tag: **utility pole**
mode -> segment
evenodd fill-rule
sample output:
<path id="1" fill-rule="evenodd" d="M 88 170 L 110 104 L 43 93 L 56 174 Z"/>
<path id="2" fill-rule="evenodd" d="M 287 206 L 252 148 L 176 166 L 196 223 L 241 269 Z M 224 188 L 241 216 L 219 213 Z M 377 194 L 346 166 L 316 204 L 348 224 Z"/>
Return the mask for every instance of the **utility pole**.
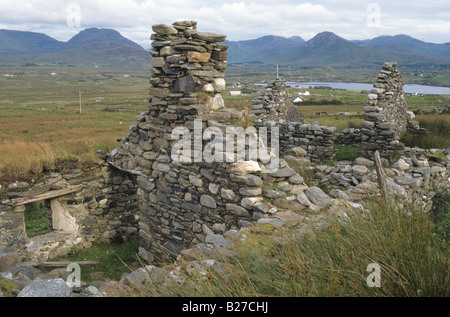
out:
<path id="1" fill-rule="evenodd" d="M 277 80 L 279 77 L 279 66 L 277 63 Z"/>
<path id="2" fill-rule="evenodd" d="M 79 92 L 79 100 L 80 114 L 82 113 L 82 108 L 81 93 L 81 89 Z"/>

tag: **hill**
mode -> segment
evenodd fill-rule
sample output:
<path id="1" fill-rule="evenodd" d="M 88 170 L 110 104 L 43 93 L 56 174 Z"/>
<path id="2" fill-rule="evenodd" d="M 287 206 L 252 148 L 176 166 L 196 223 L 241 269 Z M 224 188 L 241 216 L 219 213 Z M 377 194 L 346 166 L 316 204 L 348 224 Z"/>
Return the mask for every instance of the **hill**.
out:
<path id="1" fill-rule="evenodd" d="M 305 42 L 301 37 L 295 36 L 290 38 L 286 38 L 278 36 L 269 35 L 257 39 L 241 41 L 226 41 L 223 43 L 229 46 L 229 53 L 228 62 L 231 63 L 251 62 L 260 61 L 265 61 L 269 59 L 273 56 L 277 56 Z"/>
<path id="2" fill-rule="evenodd" d="M 65 43 L 56 40 L 46 35 L 41 33 L 27 32 L 8 30 L 3 30 L 3 28 L 0 32 L 0 54 L 4 55 L 38 53 L 43 53 L 55 51 L 59 50 L 63 47 Z"/>
<path id="3" fill-rule="evenodd" d="M 256 39 L 240 41 L 227 41 L 223 43 L 229 46 L 228 63 L 254 63 L 286 65 L 303 68 L 321 68 L 325 67 L 344 68 L 369 68 L 378 69 L 380 64 L 385 61 L 396 61 L 403 67 L 428 68 L 426 67 L 450 68 L 450 43 L 438 44 L 424 42 L 406 35 L 382 36 L 368 40 L 349 41 L 331 32 L 321 32 L 307 42 L 297 35 L 289 38 L 272 35 L 264 36 Z M 31 32 L 0 30 L 0 66 L 48 65 L 84 67 L 91 66 L 118 68 L 149 68 L 151 57 L 141 46 L 122 36 L 117 30 L 92 28 L 82 31 L 66 42 L 58 41 L 44 34 Z"/>
<path id="4" fill-rule="evenodd" d="M 67 42 L 60 42 L 40 33 L 13 31 L 7 31 L 0 34 L 8 34 L 0 38 L 6 43 L 3 50 L 0 53 L 0 65 L 7 66 L 38 65 L 81 66 L 91 66 L 121 68 L 148 68 L 150 64 L 150 55 L 141 46 L 122 36 L 119 32 L 109 29 L 102 29 L 92 28 L 81 31 Z"/>
<path id="5" fill-rule="evenodd" d="M 397 35 L 395 36 L 381 36 L 370 40 L 354 41 L 354 43 L 358 44 L 365 47 L 370 47 L 393 52 L 409 52 L 418 54 L 422 55 L 438 57 L 443 58 L 450 58 L 450 43 L 439 44 L 424 42 L 407 35 Z"/>
<path id="6" fill-rule="evenodd" d="M 276 37 L 264 37 L 256 40 L 236 42 L 228 42 L 229 48 L 229 55 L 233 62 L 241 62 L 258 61 L 264 63 L 273 63 L 289 65 L 300 67 L 335 67 L 340 68 L 344 67 L 357 68 L 365 67 L 372 68 L 378 68 L 381 62 L 389 60 L 397 61 L 404 67 L 428 67 L 433 66 L 450 67 L 450 59 L 445 54 L 446 46 L 437 44 L 435 50 L 427 49 L 414 49 L 417 45 L 410 49 L 402 47 L 393 50 L 391 46 L 380 46 L 370 41 L 349 41 L 331 32 L 321 32 L 308 41 L 295 44 L 288 39 Z M 433 52 L 441 52 L 433 54 Z"/>

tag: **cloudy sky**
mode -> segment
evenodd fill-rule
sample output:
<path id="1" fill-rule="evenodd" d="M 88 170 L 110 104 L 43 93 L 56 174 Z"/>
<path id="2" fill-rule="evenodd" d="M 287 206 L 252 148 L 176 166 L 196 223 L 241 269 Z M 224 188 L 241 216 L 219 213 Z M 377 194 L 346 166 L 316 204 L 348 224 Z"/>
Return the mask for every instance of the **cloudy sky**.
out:
<path id="1" fill-rule="evenodd" d="M 226 1 L 204 0 L 77 0 L 73 1 L 49 0 L 0 0 L 0 29 L 6 29 L 38 32 L 47 34 L 58 40 L 66 41 L 83 29 L 92 27 L 103 28 L 113 28 L 130 39 L 146 47 L 150 47 L 151 25 L 160 23 L 169 24 L 178 20 L 198 20 L 198 30 L 226 34 L 229 40 L 241 40 L 252 39 L 267 35 L 291 36 L 298 35 L 307 40 L 324 31 L 331 31 L 349 40 L 371 38 L 382 35 L 407 34 L 424 41 L 436 43 L 450 42 L 450 0 L 412 0 L 404 1 L 382 0 L 346 0 L 340 1 L 330 0 L 310 1 L 288 0 L 232 0 Z"/>

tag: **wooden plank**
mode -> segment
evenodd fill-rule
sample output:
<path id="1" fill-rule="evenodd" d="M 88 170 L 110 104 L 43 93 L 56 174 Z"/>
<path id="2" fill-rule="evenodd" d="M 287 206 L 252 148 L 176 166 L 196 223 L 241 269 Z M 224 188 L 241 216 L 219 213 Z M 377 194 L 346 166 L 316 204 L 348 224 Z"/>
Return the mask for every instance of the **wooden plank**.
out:
<path id="1" fill-rule="evenodd" d="M 386 177 L 386 173 L 382 165 L 380 156 L 378 151 L 376 151 L 374 156 L 375 158 L 376 171 L 378 183 L 381 193 L 382 197 L 384 197 L 384 199 L 387 199 L 387 190 Z"/>
<path id="2" fill-rule="evenodd" d="M 100 262 L 90 261 L 63 261 L 59 262 L 36 262 L 31 265 L 34 266 L 53 267 L 66 267 L 71 264 L 86 265 L 96 265 L 100 264 Z"/>
<path id="3" fill-rule="evenodd" d="M 83 185 L 79 185 L 70 188 L 58 190 L 50 191 L 46 193 L 38 195 L 26 197 L 16 198 L 11 200 L 13 205 L 14 206 L 18 206 L 38 201 L 50 199 L 59 197 L 80 191 L 81 191 Z"/>

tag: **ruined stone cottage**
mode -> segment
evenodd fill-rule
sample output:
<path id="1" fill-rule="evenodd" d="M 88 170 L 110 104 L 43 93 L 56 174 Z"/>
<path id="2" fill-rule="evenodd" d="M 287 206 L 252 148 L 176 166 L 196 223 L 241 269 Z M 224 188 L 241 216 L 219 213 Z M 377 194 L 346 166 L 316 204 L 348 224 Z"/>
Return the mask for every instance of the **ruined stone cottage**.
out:
<path id="1" fill-rule="evenodd" d="M 121 139 L 119 146 L 108 155 L 103 162 L 87 170 L 76 170 L 63 174 L 51 174 L 35 184 L 12 190 L 0 204 L 0 248 L 16 247 L 23 258 L 44 261 L 69 252 L 72 247 L 87 247 L 96 242 L 125 240 L 134 235 L 140 237 L 139 255 L 148 262 L 162 261 L 198 244 L 207 243 L 217 246 L 228 243 L 219 236 L 233 228 L 237 230 L 256 222 L 280 224 L 287 218 L 303 218 L 294 212 L 316 213 L 325 208 L 339 205 L 342 201 L 339 194 L 333 200 L 318 187 L 306 185 L 303 178 L 286 162 L 325 161 L 333 159 L 337 128 L 305 123 L 301 118 L 295 121 L 276 121 L 284 111 L 284 107 L 272 106 L 276 100 L 290 100 L 283 87 L 284 83 L 280 78 L 262 94 L 263 107 L 252 107 L 268 117 L 254 127 L 246 129 L 230 124 L 230 119 L 236 119 L 236 111 L 226 108 L 222 96 L 226 88 L 224 75 L 227 65 L 227 46 L 221 43 L 226 39 L 224 35 L 198 31 L 196 21 L 179 21 L 169 25 L 153 25 L 149 110 L 139 115 L 129 128 L 129 134 Z M 371 158 L 373 150 L 379 150 L 386 159 L 390 159 L 401 147 L 398 141 L 406 126 L 414 126 L 408 115 L 400 76 L 395 63 L 386 63 L 383 68 L 365 107 L 363 145 L 365 155 Z M 32 200 L 47 200 L 53 223 L 53 233 L 28 239 L 24 227 L 24 204 Z M 371 180 L 369 170 L 359 167 L 338 167 L 330 171 L 331 175 L 356 180 L 355 185 Z M 430 191 L 429 186 L 448 177 L 448 167 L 440 166 L 430 170 L 429 177 L 411 190 L 423 185 L 423 196 Z M 327 166 L 321 166 L 321 173 L 326 175 Z"/>

